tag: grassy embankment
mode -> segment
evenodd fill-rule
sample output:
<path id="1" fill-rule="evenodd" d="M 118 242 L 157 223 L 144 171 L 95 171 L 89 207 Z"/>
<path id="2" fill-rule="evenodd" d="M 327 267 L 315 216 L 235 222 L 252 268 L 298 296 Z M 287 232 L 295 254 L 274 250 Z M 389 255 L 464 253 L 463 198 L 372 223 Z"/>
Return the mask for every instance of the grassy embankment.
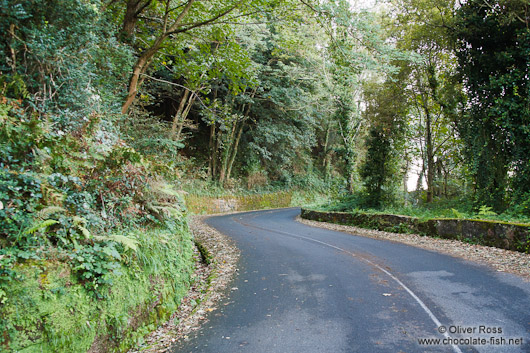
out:
<path id="1" fill-rule="evenodd" d="M 160 228 L 140 229 L 128 234 L 136 242 L 136 250 L 130 249 L 122 255 L 123 261 L 106 277 L 98 299 L 87 290 L 86 283 L 76 275 L 76 268 L 61 260 L 31 260 L 15 265 L 11 270 L 17 274 L 9 287 L 4 287 L 6 298 L 1 309 L 3 338 L 2 349 L 7 351 L 28 352 L 84 352 L 90 350 L 102 352 L 123 351 L 139 340 L 146 333 L 156 328 L 157 324 L 164 322 L 176 309 L 187 292 L 193 267 L 193 240 L 184 222 L 178 231 Z M 86 257 L 90 254 L 79 254 Z"/>
<path id="2" fill-rule="evenodd" d="M 19 261 L 10 268 L 12 281 L 3 287 L 5 299 L 1 309 L 3 339 L 2 346 L 6 351 L 45 352 L 123 351 L 142 340 L 142 336 L 170 317 L 186 294 L 192 280 L 193 262 L 193 239 L 187 225 L 186 215 L 171 219 L 178 227 L 172 229 L 161 226 L 140 228 L 128 232 L 127 236 L 131 241 L 130 248 L 123 244 L 117 261 L 95 288 L 89 288 L 90 280 L 79 276 L 81 266 L 105 266 L 92 251 L 81 250 L 76 256 L 57 253 L 57 259 L 49 256 L 44 259 Z M 238 211 L 291 206 L 292 192 L 282 191 L 273 193 L 220 196 L 186 195 L 187 204 L 192 213 L 199 214 L 220 212 L 215 203 L 219 200 L 236 200 Z M 93 251 L 108 251 L 102 247 Z"/>

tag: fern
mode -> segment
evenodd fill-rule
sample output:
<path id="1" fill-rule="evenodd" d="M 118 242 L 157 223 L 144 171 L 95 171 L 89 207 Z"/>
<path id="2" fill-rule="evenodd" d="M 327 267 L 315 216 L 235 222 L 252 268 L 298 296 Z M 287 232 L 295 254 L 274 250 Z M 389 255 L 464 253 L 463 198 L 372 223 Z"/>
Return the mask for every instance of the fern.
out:
<path id="1" fill-rule="evenodd" d="M 180 192 L 176 190 L 173 189 L 173 187 L 167 184 L 160 184 L 155 187 L 154 188 L 155 191 L 163 195 L 175 197 L 180 197 Z"/>
<path id="2" fill-rule="evenodd" d="M 73 224 L 76 226 L 82 225 L 86 225 L 87 221 L 86 219 L 78 216 L 73 216 L 72 219 Z"/>
<path id="3" fill-rule="evenodd" d="M 127 248 L 129 248 L 135 251 L 137 251 L 137 246 L 138 242 L 137 240 L 123 235 L 117 234 L 110 234 L 109 238 L 114 241 L 121 244 Z"/>
<path id="4" fill-rule="evenodd" d="M 66 211 L 67 210 L 63 208 L 58 206 L 50 206 L 43 209 L 38 212 L 38 218 L 42 219 L 46 219 L 47 218 L 51 215 L 57 213 L 65 213 Z"/>
<path id="5" fill-rule="evenodd" d="M 173 217 L 174 218 L 182 218 L 183 216 L 182 211 L 174 205 L 170 204 L 166 204 L 164 205 L 158 205 L 151 207 L 154 209 L 161 215 L 165 216 L 165 217 L 169 218 Z"/>
<path id="6" fill-rule="evenodd" d="M 43 198 L 46 203 L 61 204 L 63 203 L 66 198 L 65 194 L 55 189 L 48 185 L 44 184 L 43 183 L 41 187 L 42 189 Z M 50 207 L 54 207 L 56 206 L 52 206 Z"/>
<path id="7" fill-rule="evenodd" d="M 168 201 L 172 203 L 182 203 L 182 191 L 175 190 L 173 186 L 167 183 L 163 182 L 153 182 L 150 186 L 154 197 L 158 200 L 164 200 Z"/>
<path id="8" fill-rule="evenodd" d="M 43 229 L 48 230 L 46 229 L 53 225 L 59 223 L 58 221 L 51 219 L 47 219 L 40 223 L 33 226 L 29 228 L 24 231 L 25 234 L 32 234 L 41 229 Z"/>
<path id="9" fill-rule="evenodd" d="M 84 239 L 88 239 L 92 237 L 92 235 L 88 229 L 86 228 L 87 220 L 84 218 L 77 216 L 73 216 L 72 219 L 73 224 L 76 229 L 86 238 Z"/>
<path id="10" fill-rule="evenodd" d="M 464 218 L 464 215 L 460 212 L 453 208 L 451 208 L 451 210 L 454 216 L 459 219 L 462 218 Z"/>
<path id="11" fill-rule="evenodd" d="M 497 215 L 493 210 L 492 212 L 492 207 L 486 206 L 487 205 L 482 205 L 479 209 L 479 215 L 488 216 L 493 216 Z"/>
<path id="12" fill-rule="evenodd" d="M 92 235 L 88 229 L 83 226 L 79 225 L 76 225 L 77 229 L 82 233 L 86 240 L 92 237 Z"/>

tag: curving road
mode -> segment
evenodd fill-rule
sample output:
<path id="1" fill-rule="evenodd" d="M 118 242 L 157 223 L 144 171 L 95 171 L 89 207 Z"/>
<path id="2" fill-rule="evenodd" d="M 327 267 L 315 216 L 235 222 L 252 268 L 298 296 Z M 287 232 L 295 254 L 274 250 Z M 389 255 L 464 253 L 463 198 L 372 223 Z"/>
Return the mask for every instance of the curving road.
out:
<path id="1" fill-rule="evenodd" d="M 241 251 L 238 276 L 231 285 L 232 289 L 218 309 L 210 314 L 209 321 L 194 337 L 173 347 L 172 352 L 280 352 L 284 353 L 341 352 L 530 352 L 530 284 L 515 276 L 497 272 L 459 259 L 401 244 L 372 239 L 308 226 L 294 221 L 300 209 L 280 209 L 214 217 L 207 219 L 208 224 L 233 238 Z M 435 341 L 419 343 L 421 339 L 440 339 Z"/>

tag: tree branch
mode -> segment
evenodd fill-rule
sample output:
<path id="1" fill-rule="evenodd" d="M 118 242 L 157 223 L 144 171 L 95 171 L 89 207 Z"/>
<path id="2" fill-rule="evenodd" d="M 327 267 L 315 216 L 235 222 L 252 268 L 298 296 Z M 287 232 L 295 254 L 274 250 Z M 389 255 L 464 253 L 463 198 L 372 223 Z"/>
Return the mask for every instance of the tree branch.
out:
<path id="1" fill-rule="evenodd" d="M 147 7 L 151 4 L 152 0 L 149 0 L 141 6 L 135 13 L 135 17 L 139 16 Z"/>
<path id="2" fill-rule="evenodd" d="M 228 8 L 224 11 L 219 13 L 215 16 L 207 20 L 194 23 L 184 24 L 179 23 L 182 21 L 181 15 L 182 15 L 188 12 L 191 5 L 195 0 L 189 0 L 190 7 L 187 6 L 179 16 L 175 22 L 166 33 L 169 35 L 172 34 L 182 33 L 198 27 L 204 26 L 210 24 L 214 22 L 221 17 L 225 16 L 231 12 L 236 8 L 243 2 L 242 0 L 232 6 Z M 186 26 L 185 28 L 178 28 Z"/>
<path id="3" fill-rule="evenodd" d="M 190 91 L 191 95 L 198 99 L 202 106 L 209 111 L 215 116 L 217 117 L 217 116 L 214 111 L 207 106 L 206 105 L 195 91 L 188 87 L 180 84 L 165 80 L 156 78 L 142 73 L 140 75 L 155 81 L 167 84 L 185 89 L 189 91 Z"/>

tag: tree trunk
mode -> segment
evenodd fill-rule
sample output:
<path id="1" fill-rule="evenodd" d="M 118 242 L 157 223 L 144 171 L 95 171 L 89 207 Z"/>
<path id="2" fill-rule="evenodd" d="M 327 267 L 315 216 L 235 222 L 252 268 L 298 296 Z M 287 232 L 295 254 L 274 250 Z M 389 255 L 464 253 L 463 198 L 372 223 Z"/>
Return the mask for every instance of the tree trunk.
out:
<path id="1" fill-rule="evenodd" d="M 135 99 L 138 89 L 140 77 L 147 69 L 152 59 L 161 47 L 166 38 L 168 38 L 170 34 L 177 30 L 185 16 L 186 16 L 195 0 L 188 0 L 184 8 L 170 28 L 166 30 L 158 36 L 150 48 L 149 48 L 141 53 L 133 67 L 132 75 L 129 83 L 128 94 L 126 99 L 122 106 L 122 114 L 127 113 L 128 109 Z"/>
<path id="2" fill-rule="evenodd" d="M 177 135 L 177 126 L 180 122 L 181 118 L 183 112 L 190 93 L 190 91 L 186 89 L 184 94 L 181 100 L 177 111 L 173 119 L 171 135 L 174 140 Z M 180 131 L 179 129 L 179 133 L 180 135 Z"/>
<path id="3" fill-rule="evenodd" d="M 128 42 L 132 36 L 134 32 L 138 18 L 140 14 L 151 2 L 151 0 L 144 1 L 142 0 L 129 0 L 127 2 L 126 9 L 123 20 L 121 33 L 124 41 Z"/>
<path id="4" fill-rule="evenodd" d="M 152 47 L 142 53 L 137 60 L 133 68 L 133 72 L 129 84 L 128 94 L 126 99 L 122 106 L 122 114 L 127 113 L 128 109 L 133 102 L 136 96 L 140 78 L 142 74 L 144 74 L 148 67 L 148 64 L 152 58 L 160 48 L 166 36 L 163 36 L 158 38 L 155 42 Z"/>
<path id="5" fill-rule="evenodd" d="M 443 166 L 443 162 L 439 159 L 437 159 L 435 163 L 436 167 L 436 178 L 437 184 L 435 188 L 436 192 L 435 196 L 441 197 L 443 193 L 443 190 L 441 185 L 440 184 L 441 179 L 442 181 L 443 175 L 443 171 L 442 173 Z"/>
<path id="6" fill-rule="evenodd" d="M 243 128 L 244 130 L 245 121 L 243 121 L 240 127 L 233 147 L 232 152 L 228 166 L 228 168 L 226 174 L 226 178 L 229 179 L 230 177 L 232 168 L 237 154 L 239 142 L 242 134 Z"/>
<path id="7" fill-rule="evenodd" d="M 232 133 L 231 144 L 231 150 L 230 150 L 226 172 L 223 179 L 227 181 L 230 177 L 233 166 L 237 153 L 239 144 L 241 137 L 245 124 L 245 122 L 249 114 L 251 106 L 251 102 L 243 105 L 241 111 L 243 115 L 243 119 L 239 128 L 237 135 L 234 141 L 233 134 L 237 127 L 237 121 L 234 125 L 234 129 Z M 250 94 L 250 98 L 253 99 L 257 91 L 257 87 L 255 87 Z"/>
<path id="8" fill-rule="evenodd" d="M 197 96 L 194 92 L 190 98 L 189 97 L 188 103 L 181 117 L 181 122 L 179 125 L 177 133 L 176 140 L 178 141 L 180 140 L 182 131 L 186 121 L 188 115 L 195 100 Z"/>
<path id="9" fill-rule="evenodd" d="M 220 157 L 220 151 L 222 139 L 223 131 L 219 128 L 216 133 L 216 137 L 214 146 L 213 157 L 213 170 L 214 180 L 215 180 L 217 176 L 217 180 L 219 180 L 218 176 L 220 175 L 221 164 Z"/>
<path id="10" fill-rule="evenodd" d="M 435 172 L 434 157 L 432 137 L 431 124 L 431 117 L 429 111 L 425 106 L 426 118 L 426 146 L 427 168 L 427 203 L 433 202 L 434 173 Z"/>
<path id="11" fill-rule="evenodd" d="M 13 74 L 16 74 L 16 60 L 17 60 L 16 56 L 16 52 L 11 44 L 11 43 L 8 44 L 11 56 L 11 67 Z M 16 37 L 15 34 L 15 24 L 10 24 L 9 30 L 8 32 L 11 37 L 12 40 L 14 41 Z"/>
<path id="12" fill-rule="evenodd" d="M 210 148 L 211 173 L 210 171 L 211 180 L 215 180 L 217 173 L 217 168 L 218 150 L 220 143 L 221 133 L 221 129 L 217 134 L 216 123 L 217 122 L 213 121 L 212 122 L 210 133 L 210 141 L 209 150 Z M 213 94 L 213 98 L 212 102 L 215 102 L 217 98 L 218 88 L 215 88 Z M 214 113 L 215 115 L 215 110 Z"/>
<path id="13" fill-rule="evenodd" d="M 354 175 L 353 171 L 351 171 L 349 172 L 348 185 L 348 189 L 350 193 L 350 194 L 354 194 L 355 190 L 354 184 L 355 180 L 354 179 Z"/>
<path id="14" fill-rule="evenodd" d="M 403 189 L 404 201 L 404 205 L 407 206 L 408 204 L 408 176 L 409 164 L 409 160 L 406 156 L 405 168 L 403 178 Z"/>
<path id="15" fill-rule="evenodd" d="M 447 199 L 448 195 L 448 178 L 449 172 L 444 170 L 444 195 Z"/>
<path id="16" fill-rule="evenodd" d="M 229 161 L 234 143 L 236 127 L 237 127 L 237 121 L 233 121 L 232 129 L 230 135 L 228 139 L 228 145 L 223 152 L 223 156 L 221 162 L 221 168 L 220 172 L 219 183 L 223 186 L 225 181 Z"/>
<path id="17" fill-rule="evenodd" d="M 211 180 L 215 179 L 214 178 L 214 167 L 215 169 L 214 160 L 214 154 L 215 134 L 215 129 L 216 131 L 215 123 L 212 123 L 210 126 L 209 150 L 210 151 L 209 160 L 208 175 Z"/>
<path id="18" fill-rule="evenodd" d="M 418 176 L 418 179 L 416 185 L 416 190 L 421 190 L 423 186 L 423 182 L 422 182 L 424 177 L 425 171 L 425 163 L 422 157 L 422 168 Z"/>
<path id="19" fill-rule="evenodd" d="M 205 20 L 186 25 L 183 25 L 182 22 L 189 12 L 193 4 L 196 0 L 186 0 L 185 4 L 181 11 L 170 26 L 168 22 L 170 13 L 176 9 L 170 7 L 170 0 L 166 0 L 166 6 L 165 13 L 163 17 L 163 30 L 155 40 L 152 46 L 143 52 L 133 67 L 132 76 L 129 83 L 128 95 L 122 106 L 122 113 L 125 114 L 130 106 L 134 102 L 138 89 L 140 76 L 145 73 L 153 57 L 161 47 L 164 41 L 171 35 L 175 35 L 179 33 L 184 33 L 193 29 L 212 24 L 217 20 L 227 15 L 244 2 L 243 0 L 231 5 L 220 12 Z M 151 0 L 147 0 L 147 4 L 140 8 L 140 12 L 149 4 Z M 125 29 L 125 21 L 123 31 L 130 30 L 128 25 Z M 130 0 L 131 6 L 135 4 L 135 0 Z M 136 17 L 140 14 L 136 10 Z M 132 22 L 128 18 L 127 23 Z M 180 9 L 182 5 L 176 7 Z"/>
<path id="20" fill-rule="evenodd" d="M 323 152 L 324 152 L 323 164 L 323 168 L 326 164 L 327 160 L 328 149 L 328 145 L 330 132 L 331 120 L 328 124 L 326 131 L 324 146 Z"/>

